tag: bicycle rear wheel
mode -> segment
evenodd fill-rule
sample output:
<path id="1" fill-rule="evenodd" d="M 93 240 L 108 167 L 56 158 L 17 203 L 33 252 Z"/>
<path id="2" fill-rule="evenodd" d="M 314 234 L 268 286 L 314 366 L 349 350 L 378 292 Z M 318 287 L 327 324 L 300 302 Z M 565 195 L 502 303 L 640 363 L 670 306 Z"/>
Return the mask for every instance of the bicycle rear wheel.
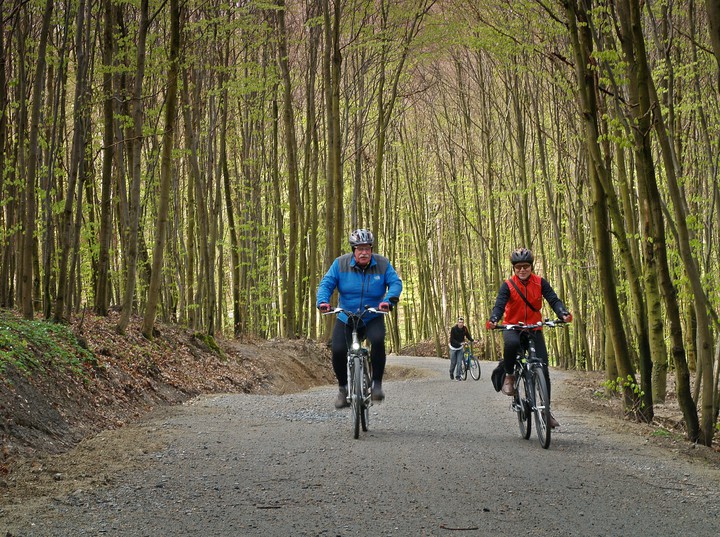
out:
<path id="1" fill-rule="evenodd" d="M 361 422 L 362 402 L 363 395 L 362 388 L 363 377 L 362 366 L 362 361 L 360 357 L 356 356 L 353 359 L 352 378 L 349 384 L 351 392 L 351 408 L 353 435 L 355 439 L 358 439 Z"/>
<path id="2" fill-rule="evenodd" d="M 527 382 L 523 375 L 521 375 L 517 383 L 516 394 L 514 397 L 513 407 L 517 414 L 519 428 L 522 437 L 527 440 L 531 434 L 531 423 L 532 415 L 531 406 L 529 402 L 529 396 Z"/>
<path id="3" fill-rule="evenodd" d="M 475 381 L 479 380 L 481 376 L 481 370 L 479 360 L 473 355 L 470 359 L 470 373 L 472 377 Z"/>
<path id="4" fill-rule="evenodd" d="M 549 447 L 551 440 L 551 427 L 549 426 L 550 416 L 550 404 L 546 380 L 541 366 L 533 369 L 534 385 L 534 396 L 535 406 L 534 411 L 536 434 L 541 445 L 545 450 Z"/>

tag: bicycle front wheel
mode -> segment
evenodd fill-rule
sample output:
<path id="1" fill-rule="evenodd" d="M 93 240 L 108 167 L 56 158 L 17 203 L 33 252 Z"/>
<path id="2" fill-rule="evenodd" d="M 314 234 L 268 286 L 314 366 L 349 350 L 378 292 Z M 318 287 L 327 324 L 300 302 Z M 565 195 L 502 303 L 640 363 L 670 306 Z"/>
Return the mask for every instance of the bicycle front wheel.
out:
<path id="1" fill-rule="evenodd" d="M 371 403 L 371 375 L 369 363 L 365 358 L 363 369 L 363 381 L 362 392 L 363 396 L 362 400 L 361 421 L 361 427 L 364 432 L 368 431 L 369 419 L 369 407 Z"/>
<path id="2" fill-rule="evenodd" d="M 465 359 L 464 355 L 461 361 L 461 377 L 463 380 L 467 380 L 468 370 L 468 366 L 466 358 Z"/>
<path id="3" fill-rule="evenodd" d="M 358 439 L 361 422 L 361 417 L 363 402 L 363 394 L 362 387 L 363 379 L 362 362 L 361 358 L 357 356 L 353 358 L 354 364 L 352 371 L 352 378 L 350 383 L 349 383 L 351 391 L 351 408 L 353 435 L 355 439 Z"/>
<path id="4" fill-rule="evenodd" d="M 473 355 L 470 360 L 470 373 L 472 377 L 475 381 L 479 380 L 481 376 L 481 370 L 479 360 Z"/>
<path id="5" fill-rule="evenodd" d="M 533 370 L 534 384 L 534 397 L 535 405 L 534 412 L 536 433 L 541 446 L 546 450 L 549 446 L 551 441 L 550 412 L 550 404 L 546 379 L 543 371 L 541 367 L 537 367 Z"/>
<path id="6" fill-rule="evenodd" d="M 531 432 L 532 409 L 529 400 L 530 394 L 527 384 L 527 380 L 523 373 L 520 377 L 517 383 L 516 393 L 513 406 L 517 414 L 518 422 L 521 435 L 525 440 L 529 439 Z"/>

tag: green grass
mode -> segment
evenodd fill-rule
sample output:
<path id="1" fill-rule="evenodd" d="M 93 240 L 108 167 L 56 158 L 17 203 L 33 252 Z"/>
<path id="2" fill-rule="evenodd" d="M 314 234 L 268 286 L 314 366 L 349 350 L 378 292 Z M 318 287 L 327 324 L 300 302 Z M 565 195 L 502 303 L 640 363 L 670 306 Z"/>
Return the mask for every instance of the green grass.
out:
<path id="1" fill-rule="evenodd" d="M 69 326 L 38 320 L 27 321 L 7 310 L 0 310 L 0 373 L 5 372 L 10 365 L 27 375 L 52 369 L 69 369 L 82 375 L 84 364 L 96 364 L 95 356 L 80 345 Z"/>

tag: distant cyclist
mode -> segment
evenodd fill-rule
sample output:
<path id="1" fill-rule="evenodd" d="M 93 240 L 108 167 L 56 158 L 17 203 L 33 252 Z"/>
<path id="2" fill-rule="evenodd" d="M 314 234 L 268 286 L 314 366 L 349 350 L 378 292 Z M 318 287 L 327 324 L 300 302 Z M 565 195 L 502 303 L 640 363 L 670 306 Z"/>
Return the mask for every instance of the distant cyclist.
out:
<path id="1" fill-rule="evenodd" d="M 462 381 L 462 363 L 464 351 L 464 344 L 465 340 L 474 341 L 470 334 L 469 330 L 465 324 L 463 317 L 459 317 L 456 324 L 451 328 L 449 340 L 450 364 L 450 380 Z"/>
<path id="2" fill-rule="evenodd" d="M 514 274 L 501 284 L 490 318 L 485 325 L 488 330 L 493 329 L 503 316 L 505 324 L 533 324 L 543 321 L 541 309 L 544 298 L 555 312 L 558 318 L 566 322 L 571 322 L 572 316 L 546 279 L 533 273 L 534 259 L 532 251 L 526 248 L 518 248 L 511 253 L 510 258 Z M 519 353 L 521 344 L 521 333 L 507 329 L 503 334 L 504 343 L 503 364 L 506 375 L 502 389 L 503 393 L 512 396 L 515 392 L 514 385 L 515 379 L 513 374 L 515 359 Z M 535 334 L 536 354 L 547 366 L 548 355 L 542 329 L 538 328 Z M 548 367 L 543 368 L 550 397 L 550 381 Z M 560 425 L 551 414 L 550 426 L 554 428 Z"/>
<path id="3" fill-rule="evenodd" d="M 331 311 L 330 300 L 333 293 L 337 288 L 338 294 L 338 307 L 353 312 L 359 312 L 367 306 L 374 307 L 382 311 L 389 311 L 399 300 L 402 289 L 402 281 L 387 258 L 373 253 L 374 236 L 368 229 L 357 229 L 350 234 L 349 241 L 353 252 L 337 257 L 318 286 L 316 305 L 321 312 Z M 363 318 L 363 324 L 358 330 L 360 338 L 366 338 L 371 344 L 370 354 L 373 380 L 372 397 L 373 401 L 382 401 L 384 397 L 382 382 L 386 362 L 385 339 L 386 333 L 384 315 L 368 312 Z M 347 406 L 347 345 L 351 337 L 352 329 L 345 314 L 339 313 L 336 319 L 331 342 L 333 369 L 339 385 L 339 391 L 335 404 L 336 409 Z"/>

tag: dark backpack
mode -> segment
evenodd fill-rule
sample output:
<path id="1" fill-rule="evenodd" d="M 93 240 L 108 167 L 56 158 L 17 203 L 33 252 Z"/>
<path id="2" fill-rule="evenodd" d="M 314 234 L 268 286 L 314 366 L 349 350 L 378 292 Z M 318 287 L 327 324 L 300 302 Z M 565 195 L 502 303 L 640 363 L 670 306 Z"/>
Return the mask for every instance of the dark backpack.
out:
<path id="1" fill-rule="evenodd" d="M 503 360 L 500 360 L 496 368 L 492 371 L 491 378 L 492 383 L 494 388 L 496 392 L 500 392 L 502 388 L 506 374 L 503 364 Z"/>

